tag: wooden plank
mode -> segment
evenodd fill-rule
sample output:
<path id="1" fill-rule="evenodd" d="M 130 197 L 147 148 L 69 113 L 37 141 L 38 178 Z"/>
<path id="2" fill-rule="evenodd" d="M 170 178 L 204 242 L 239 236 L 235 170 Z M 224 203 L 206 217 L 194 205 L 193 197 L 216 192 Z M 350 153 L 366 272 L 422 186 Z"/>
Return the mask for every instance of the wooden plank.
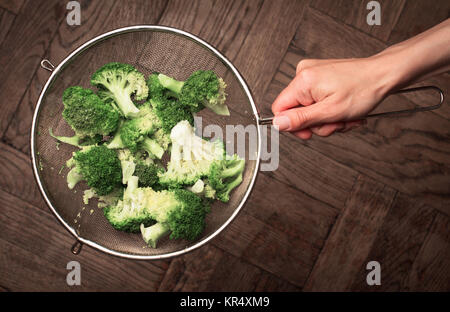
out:
<path id="1" fill-rule="evenodd" d="M 24 0 L 0 0 L 0 7 L 9 11 L 15 14 L 18 14 L 24 2 Z"/>
<path id="2" fill-rule="evenodd" d="M 422 247 L 412 267 L 411 273 L 407 282 L 409 290 L 414 291 L 450 291 L 450 218 L 438 213 L 435 219 Z"/>
<path id="3" fill-rule="evenodd" d="M 52 42 L 47 52 L 46 56 L 53 64 L 57 65 L 73 50 L 90 39 L 104 32 L 131 24 L 156 24 L 166 4 L 162 1 L 133 1 L 123 7 L 120 3 L 108 2 L 92 1 L 82 3 L 83 13 L 83 23 L 79 26 L 70 26 L 65 23 L 61 23 L 55 38 Z M 49 73 L 43 69 L 39 69 L 33 78 L 31 85 L 28 89 L 10 123 L 7 131 L 4 137 L 4 141 L 26 153 L 29 153 L 29 136 L 31 120 L 38 97 L 45 83 L 49 76 Z"/>
<path id="4" fill-rule="evenodd" d="M 48 210 L 43 200 L 39 191 L 33 175 L 30 158 L 26 155 L 5 144 L 0 142 L 0 189 L 1 189 L 15 196 L 19 197 L 23 200 L 31 204 L 46 210 Z"/>
<path id="5" fill-rule="evenodd" d="M 3 42 L 13 23 L 15 16 L 15 15 L 10 12 L 3 9 L 0 9 L 0 46 L 1 46 Z"/>
<path id="6" fill-rule="evenodd" d="M 344 210 L 339 217 L 331 232 L 319 257 L 303 289 L 307 291 L 344 291 L 349 290 L 358 277 L 357 274 L 366 259 L 375 240 L 378 231 L 394 199 L 396 191 L 379 183 L 365 176 L 359 176 L 357 181 L 349 197 Z"/>
<path id="7" fill-rule="evenodd" d="M 74 241 L 73 237 L 63 228 L 49 212 L 45 212 L 25 202 L 18 198 L 0 190 L 0 199 L 2 203 L 2 213 L 0 217 L 0 234 L 1 258 L 0 274 L 2 278 L 2 285 L 14 291 L 61 291 L 66 290 L 101 291 L 149 291 L 156 290 L 168 265 L 168 261 L 144 262 L 132 261 L 106 255 L 85 246 L 78 256 L 71 255 L 70 248 Z M 66 285 L 67 263 L 73 260 L 78 261 L 81 266 L 81 287 L 70 287 Z"/>
<path id="8" fill-rule="evenodd" d="M 304 8 L 307 1 L 287 1 L 265 1 L 246 39 L 243 43 L 234 61 L 234 64 L 246 80 L 254 96 L 255 103 L 261 103 L 265 92 L 270 82 L 298 27 L 304 15 Z"/>
<path id="9" fill-rule="evenodd" d="M 258 279 L 262 273 L 260 269 L 245 262 L 211 245 L 206 245 L 197 250 L 183 256 L 179 257 L 173 259 L 161 284 L 158 291 L 251 291 L 255 289 Z"/>
<path id="10" fill-rule="evenodd" d="M 0 104 L 2 108 L 2 113 L 0 116 L 0 138 L 3 136 L 11 119 L 28 87 L 35 72 L 38 67 L 40 62 L 64 15 L 64 8 L 62 3 L 55 0 L 42 2 L 38 1 L 29 1 L 23 6 L 21 14 L 17 16 L 0 49 L 0 53 L 3 57 L 0 60 L 0 94 L 9 94 L 1 99 Z"/>
<path id="11" fill-rule="evenodd" d="M 396 24 L 406 1 L 404 0 L 389 0 L 377 1 L 380 3 L 381 15 L 381 25 L 369 25 L 367 22 L 367 16 L 372 10 L 367 10 L 367 5 L 369 1 L 362 0 L 358 1 L 334 0 L 315 0 L 311 2 L 311 6 L 320 11 L 340 21 L 383 41 L 387 41 L 393 28 Z"/>
<path id="12" fill-rule="evenodd" d="M 213 45 L 230 59 L 233 60 L 238 52 L 248 34 L 253 23 L 263 4 L 263 0 L 251 1 L 238 0 L 213 2 L 201 0 L 199 1 L 188 1 L 177 0 L 175 1 L 169 1 L 166 9 L 160 20 L 159 24 L 178 28 L 193 33 Z"/>
<path id="13" fill-rule="evenodd" d="M 300 291 L 300 288 L 281 279 L 263 270 L 261 275 L 254 290 L 256 292 L 289 292 Z"/>
<path id="14" fill-rule="evenodd" d="M 352 290 L 357 291 L 407 291 L 409 286 L 405 283 L 410 272 L 415 259 L 423 243 L 431 224 L 436 216 L 436 211 L 425 205 L 410 198 L 407 195 L 398 193 L 392 207 L 386 216 L 385 221 L 379 230 L 372 248 L 364 264 L 361 268 Z M 364 277 L 368 274 L 365 265 L 370 261 L 379 261 L 381 268 L 381 285 L 377 286 L 368 286 Z"/>
<path id="15" fill-rule="evenodd" d="M 449 214 L 450 190 L 447 182 L 450 171 L 449 156 L 450 146 L 447 142 L 450 136 L 448 118 L 445 111 L 430 112 L 394 118 L 370 120 L 367 126 L 346 134 L 337 134 L 327 138 L 316 137 L 303 144 L 347 166 L 372 177 L 405 193 L 423 200 L 444 212 Z M 266 94 L 266 100 L 262 110 L 265 114 L 269 114 L 272 101 L 294 76 L 297 63 L 304 58 L 327 58 L 356 57 L 370 55 L 386 46 L 379 41 L 353 29 L 335 22 L 329 17 L 311 9 L 306 15 L 292 44 Z M 436 100 L 436 94 L 424 93 L 408 97 L 398 96 L 388 97 L 377 110 L 378 112 L 406 108 L 411 108 L 416 105 L 408 99 L 414 99 L 422 105 L 429 105 L 429 101 Z M 337 41 L 333 39 L 336 35 L 344 39 Z M 290 155 L 295 155 L 296 151 L 289 151 Z M 366 42 L 362 46 L 359 42 Z M 287 155 L 284 151 L 281 155 Z"/>
<path id="16" fill-rule="evenodd" d="M 388 40 L 389 44 L 396 43 L 405 40 L 422 32 L 443 21 L 449 17 L 450 6 L 450 2 L 446 0 L 436 0 L 432 1 L 424 0 L 417 0 L 413 1 L 406 1 L 401 14 Z"/>
<path id="17" fill-rule="evenodd" d="M 303 285 L 318 256 L 328 234 L 337 217 L 338 211 L 328 205 L 314 199 L 294 188 L 261 174 L 258 178 L 255 187 L 243 211 L 218 238 L 214 239 L 213 244 L 228 252 L 253 264 L 300 287 Z"/>

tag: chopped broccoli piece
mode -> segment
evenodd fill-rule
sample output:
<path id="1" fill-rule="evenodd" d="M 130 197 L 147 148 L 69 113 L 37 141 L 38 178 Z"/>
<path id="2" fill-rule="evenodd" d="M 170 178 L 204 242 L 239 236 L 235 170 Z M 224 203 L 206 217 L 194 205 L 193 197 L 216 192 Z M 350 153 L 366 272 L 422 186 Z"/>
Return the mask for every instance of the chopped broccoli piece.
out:
<path id="1" fill-rule="evenodd" d="M 171 142 L 170 137 L 171 136 L 162 129 L 158 129 L 156 132 L 149 136 L 153 139 L 166 151 L 167 151 L 169 146 Z"/>
<path id="2" fill-rule="evenodd" d="M 162 128 L 166 133 L 170 133 L 171 129 L 179 122 L 183 120 L 187 120 L 192 126 L 194 124 L 194 120 L 191 111 L 184 106 L 179 103 L 179 102 L 162 97 L 157 97 L 155 98 L 151 98 L 150 102 L 156 114 L 160 120 L 162 124 Z"/>
<path id="3" fill-rule="evenodd" d="M 186 81 L 182 82 L 174 79 L 163 74 L 159 74 L 158 77 L 159 81 L 163 87 L 170 90 L 175 94 L 176 94 L 182 104 L 190 107 L 191 111 L 196 112 L 200 111 L 206 106 L 214 112 L 219 115 L 229 116 L 230 114 L 227 105 L 225 104 L 226 96 L 225 90 L 226 84 L 223 79 L 218 77 L 212 70 L 198 70 L 191 74 Z"/>
<path id="4" fill-rule="evenodd" d="M 144 75 L 131 65 L 116 62 L 112 62 L 103 66 L 95 72 L 91 78 L 91 84 L 98 87 L 101 92 L 101 97 L 106 98 L 113 99 L 114 101 L 125 117 L 136 117 L 140 111 L 133 102 L 132 97 L 136 100 L 143 100 L 147 98 L 148 94 L 148 87 L 146 83 Z"/>
<path id="5" fill-rule="evenodd" d="M 191 192 L 184 190 L 171 190 L 155 191 L 151 188 L 138 188 L 138 177 L 132 177 L 129 181 L 128 186 L 124 193 L 123 200 L 119 200 L 115 206 L 109 206 L 104 209 L 104 214 L 113 227 L 119 230 L 134 232 L 138 232 L 142 224 L 146 227 L 157 222 L 162 224 L 170 230 L 172 239 L 182 238 L 192 240 L 198 237 L 203 230 L 205 225 L 204 218 L 209 209 L 201 199 L 201 198 Z M 157 239 L 154 241 L 156 246 Z"/>
<path id="6" fill-rule="evenodd" d="M 140 149 L 141 148 L 146 151 L 151 158 L 155 158 L 161 159 L 164 153 L 164 149 L 159 145 L 157 141 L 154 140 L 149 138 L 145 138 L 140 145 Z"/>
<path id="7" fill-rule="evenodd" d="M 245 166 L 245 160 L 240 158 L 236 155 L 234 155 L 221 162 L 216 162 L 212 164 L 210 172 L 208 176 L 208 180 L 211 186 L 215 191 L 215 197 L 224 202 L 228 202 L 230 192 L 242 182 L 244 166 Z"/>
<path id="8" fill-rule="evenodd" d="M 152 225 L 149 227 L 145 227 L 144 224 L 141 224 L 140 227 L 141 234 L 143 239 L 147 244 L 153 248 L 156 248 L 157 241 L 164 236 L 170 232 L 170 230 L 168 226 L 164 224 L 160 223 L 155 223 L 157 224 Z"/>
<path id="9" fill-rule="evenodd" d="M 93 137 L 97 135 L 107 135 L 113 132 L 117 129 L 120 117 L 119 115 L 110 104 L 103 102 L 92 90 L 83 88 L 79 86 L 74 86 L 66 89 L 63 94 L 63 99 L 64 109 L 62 113 L 63 117 L 79 137 Z"/>
<path id="10" fill-rule="evenodd" d="M 138 177 L 139 181 L 139 187 L 153 187 L 158 184 L 159 180 L 158 174 L 159 172 L 163 172 L 163 169 L 152 163 L 148 164 L 147 164 L 142 161 L 141 161 L 136 164 L 135 175 Z"/>
<path id="11" fill-rule="evenodd" d="M 134 174 L 136 165 L 135 162 L 135 157 L 134 157 L 129 149 L 122 149 L 118 151 L 118 158 L 119 158 L 122 170 L 122 182 L 123 184 L 127 184 L 129 179 Z"/>
<path id="12" fill-rule="evenodd" d="M 86 147 L 79 151 L 75 152 L 72 158 L 67 163 L 68 167 L 72 168 L 68 174 L 67 179 L 70 190 L 81 180 L 86 180 L 87 184 L 99 195 L 105 195 L 111 192 L 117 185 L 121 183 L 122 177 L 122 173 L 119 159 L 115 151 L 109 149 L 102 145 L 103 146 L 92 146 Z"/>
<path id="13" fill-rule="evenodd" d="M 225 153 L 223 143 L 218 140 L 213 142 L 205 140 L 195 135 L 193 127 L 186 121 L 181 121 L 171 130 L 171 138 L 172 142 L 171 157 L 167 167 L 167 172 L 159 174 L 160 178 L 160 183 L 172 187 L 181 187 L 184 185 L 192 185 L 198 180 L 208 175 L 211 166 L 213 162 L 223 160 Z"/>
<path id="14" fill-rule="evenodd" d="M 129 182 L 128 186 L 124 194 L 123 200 L 118 202 L 116 206 L 107 206 L 104 211 L 106 217 L 111 224 L 116 229 L 135 232 L 139 230 L 142 224 L 146 227 L 156 222 L 168 228 L 171 232 L 170 239 L 176 239 L 181 238 L 191 240 L 196 239 L 203 231 L 205 224 L 205 217 L 209 209 L 199 196 L 185 190 L 170 190 L 156 191 L 151 188 L 137 188 L 138 178 L 134 176 Z M 152 238 L 152 241 L 155 246 L 157 241 L 160 236 Z M 167 233 L 164 231 L 157 231 L 161 235 Z"/>

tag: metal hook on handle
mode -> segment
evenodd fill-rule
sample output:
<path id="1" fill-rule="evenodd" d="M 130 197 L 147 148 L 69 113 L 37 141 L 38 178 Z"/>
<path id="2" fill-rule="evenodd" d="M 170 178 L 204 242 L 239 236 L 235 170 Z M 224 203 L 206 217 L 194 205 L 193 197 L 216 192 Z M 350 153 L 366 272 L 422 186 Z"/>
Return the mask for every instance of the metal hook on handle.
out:
<path id="1" fill-rule="evenodd" d="M 71 250 L 72 254 L 77 255 L 81 252 L 83 244 L 79 241 L 78 240 L 72 245 Z"/>
<path id="2" fill-rule="evenodd" d="M 418 91 L 429 90 L 433 90 L 438 92 L 440 97 L 439 103 L 434 105 L 423 107 L 419 107 L 412 109 L 408 109 L 396 111 L 378 113 L 374 114 L 367 115 L 364 119 L 376 117 L 387 117 L 407 113 L 414 113 L 433 110 L 437 109 L 441 107 L 444 101 L 444 95 L 443 91 L 439 88 L 435 86 L 421 86 L 423 87 L 418 87 L 403 89 L 393 93 L 394 94 L 409 93 Z M 259 118 L 259 125 L 267 125 L 272 124 L 274 117 L 269 117 L 265 118 Z"/>
<path id="3" fill-rule="evenodd" d="M 47 59 L 43 59 L 40 64 L 42 68 L 43 68 L 51 72 L 55 69 L 55 66 Z"/>

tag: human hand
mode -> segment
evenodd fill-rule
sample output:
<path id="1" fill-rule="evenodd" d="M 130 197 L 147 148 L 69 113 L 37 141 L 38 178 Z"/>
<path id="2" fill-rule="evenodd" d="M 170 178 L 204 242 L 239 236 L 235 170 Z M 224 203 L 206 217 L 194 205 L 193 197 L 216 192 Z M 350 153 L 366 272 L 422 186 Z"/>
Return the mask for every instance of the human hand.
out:
<path id="1" fill-rule="evenodd" d="M 360 120 L 371 111 L 384 99 L 391 87 L 390 81 L 385 76 L 384 68 L 387 64 L 379 61 L 377 57 L 373 58 L 317 60 L 312 59 L 302 60 L 297 67 L 296 76 L 291 82 L 280 94 L 272 105 L 272 110 L 275 116 L 273 124 L 278 126 L 280 131 L 288 131 L 302 139 L 310 139 L 313 133 L 320 136 L 328 136 L 337 131 L 347 131 L 363 124 L 365 120 Z"/>

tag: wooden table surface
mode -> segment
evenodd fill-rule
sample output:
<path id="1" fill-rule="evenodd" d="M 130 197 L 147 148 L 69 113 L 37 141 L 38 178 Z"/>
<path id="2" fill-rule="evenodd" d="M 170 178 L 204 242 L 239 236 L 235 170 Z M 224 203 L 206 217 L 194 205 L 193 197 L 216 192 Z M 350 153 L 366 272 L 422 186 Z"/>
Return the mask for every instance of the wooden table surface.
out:
<path id="1" fill-rule="evenodd" d="M 367 1 L 326 0 L 308 1 L 236 0 L 228 1 L 81 1 L 81 26 L 69 26 L 66 22 L 66 1 L 0 0 L 0 208 L 0 291 L 254 291 L 361 291 L 450 291 L 450 109 L 447 101 L 441 109 L 406 117 L 370 120 L 366 127 L 349 133 L 302 142 L 288 134 L 280 134 L 280 167 L 277 171 L 261 173 L 248 203 L 233 223 L 211 243 L 187 255 L 170 260 L 150 262 L 120 259 L 86 247 L 77 257 L 69 252 L 73 239 L 46 207 L 34 181 L 29 158 L 29 134 L 33 110 L 40 91 L 50 74 L 38 65 L 44 57 L 57 64 L 71 51 L 94 36 L 119 27 L 137 24 L 157 24 L 177 27 L 198 35 L 215 46 L 229 58 L 245 77 L 263 114 L 269 116 L 271 102 L 295 74 L 296 63 L 305 58 L 340 58 L 368 56 L 420 32 L 449 17 L 450 1 L 409 0 L 381 1 L 381 26 L 367 26 Z M 383 105 L 385 109 L 430 104 L 437 99 L 432 94 L 390 97 Z M 66 285 L 67 262 L 77 260 L 82 268 L 82 286 Z M 368 286 L 366 264 L 373 260 L 381 263 L 381 286 Z M 446 73 L 425 82 L 439 85 L 449 96 L 450 74 Z"/>

